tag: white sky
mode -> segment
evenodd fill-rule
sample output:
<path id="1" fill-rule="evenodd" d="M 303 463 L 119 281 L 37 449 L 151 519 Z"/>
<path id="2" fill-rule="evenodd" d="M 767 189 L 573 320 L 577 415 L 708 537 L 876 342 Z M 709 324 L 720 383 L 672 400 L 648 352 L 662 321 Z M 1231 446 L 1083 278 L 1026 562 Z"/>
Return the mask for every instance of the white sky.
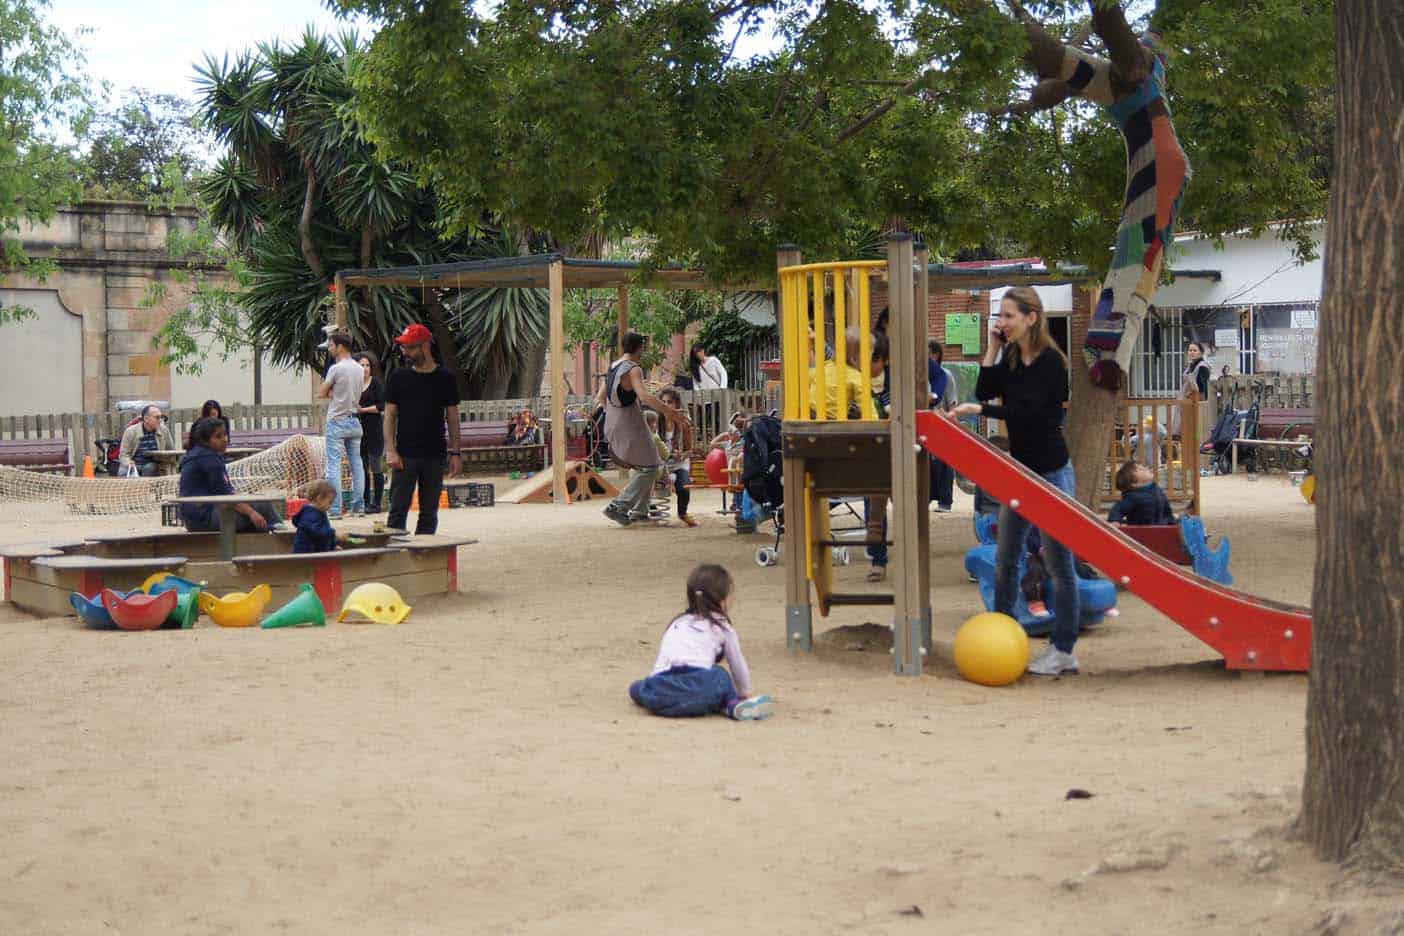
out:
<path id="1" fill-rule="evenodd" d="M 310 22 L 328 33 L 345 27 L 317 0 L 53 0 L 48 19 L 69 34 L 86 52 L 88 73 L 96 82 L 109 81 L 116 96 L 131 86 L 193 98 L 193 68 L 208 53 L 220 58 L 225 52 L 235 53 L 271 38 L 296 39 Z M 363 22 L 358 26 L 363 36 L 370 32 Z M 77 35 L 79 28 L 91 29 L 86 35 Z"/>

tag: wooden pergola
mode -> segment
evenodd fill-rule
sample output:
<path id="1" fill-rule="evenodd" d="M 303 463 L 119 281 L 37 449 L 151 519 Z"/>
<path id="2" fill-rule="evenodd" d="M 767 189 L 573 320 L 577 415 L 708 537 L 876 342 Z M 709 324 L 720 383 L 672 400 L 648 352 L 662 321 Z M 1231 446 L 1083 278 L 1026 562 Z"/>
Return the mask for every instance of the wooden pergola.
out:
<path id="1" fill-rule="evenodd" d="M 554 503 L 567 503 L 565 484 L 565 409 L 563 305 L 565 289 L 616 289 L 618 297 L 618 334 L 621 341 L 629 326 L 629 292 L 631 287 L 668 290 L 772 291 L 774 286 L 750 284 L 719 286 L 708 279 L 703 271 L 671 267 L 648 269 L 636 261 L 583 259 L 551 253 L 505 258 L 403 267 L 339 270 L 335 275 L 335 314 L 337 328 L 348 328 L 347 287 L 474 288 L 546 288 L 549 295 L 549 359 L 551 363 L 551 454 Z M 1002 286 L 1067 284 L 1090 279 L 1089 272 L 1071 267 L 1054 272 L 1035 264 L 973 268 L 947 264 L 928 265 L 929 289 L 936 290 L 971 288 L 987 289 Z M 1219 278 L 1219 271 L 1176 271 L 1176 276 Z"/>
<path id="2" fill-rule="evenodd" d="M 629 294 L 631 288 L 670 290 L 722 289 L 726 291 L 768 290 L 770 286 L 717 286 L 701 271 L 669 267 L 648 270 L 638 262 L 573 258 L 555 253 L 506 258 L 404 267 L 342 270 L 335 274 L 335 313 L 338 329 L 348 327 L 347 287 L 474 288 L 500 288 L 547 289 L 549 297 L 549 330 L 551 449 L 553 499 L 556 504 L 566 504 L 564 343 L 563 307 L 565 289 L 616 289 L 618 298 L 618 334 L 621 342 L 629 327 Z"/>

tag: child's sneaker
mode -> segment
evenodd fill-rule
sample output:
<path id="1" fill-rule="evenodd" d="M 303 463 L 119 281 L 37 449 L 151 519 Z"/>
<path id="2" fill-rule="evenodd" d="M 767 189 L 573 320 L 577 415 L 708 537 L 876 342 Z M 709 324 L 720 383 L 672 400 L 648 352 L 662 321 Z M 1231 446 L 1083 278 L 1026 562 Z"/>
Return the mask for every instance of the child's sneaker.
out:
<path id="1" fill-rule="evenodd" d="M 1060 651 L 1050 643 L 1043 654 L 1029 664 L 1026 671 L 1032 675 L 1056 677 L 1079 673 L 1079 662 L 1073 653 Z"/>
<path id="2" fill-rule="evenodd" d="M 700 525 L 698 521 L 690 515 L 685 514 L 679 518 L 684 525 L 688 527 L 697 527 Z"/>
<path id="3" fill-rule="evenodd" d="M 629 526 L 632 521 L 626 512 L 619 509 L 611 502 L 603 511 L 604 516 L 614 521 L 622 526 Z"/>
<path id="4" fill-rule="evenodd" d="M 738 720 L 763 720 L 773 714 L 774 706 L 773 700 L 767 695 L 758 695 L 738 702 L 734 705 L 729 713 L 731 718 Z"/>

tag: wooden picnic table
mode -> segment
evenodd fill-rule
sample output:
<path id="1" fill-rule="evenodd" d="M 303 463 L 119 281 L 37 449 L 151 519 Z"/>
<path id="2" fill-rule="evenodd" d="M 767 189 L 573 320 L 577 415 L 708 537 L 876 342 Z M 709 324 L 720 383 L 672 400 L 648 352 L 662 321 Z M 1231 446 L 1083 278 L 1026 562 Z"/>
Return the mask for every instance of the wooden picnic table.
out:
<path id="1" fill-rule="evenodd" d="M 236 508 L 240 505 L 252 505 L 285 503 L 285 495 L 278 493 L 266 494 L 239 494 L 177 497 L 172 500 L 175 504 L 212 505 L 219 520 L 219 558 L 223 560 L 232 560 L 236 553 L 238 513 Z"/>
<path id="2" fill-rule="evenodd" d="M 181 457 L 186 454 L 186 450 L 180 449 L 171 450 L 157 449 L 147 453 L 149 457 L 160 465 L 161 474 L 166 475 L 174 474 Z M 263 450 L 257 447 L 229 446 L 222 455 L 226 462 L 236 461 L 258 453 Z"/>

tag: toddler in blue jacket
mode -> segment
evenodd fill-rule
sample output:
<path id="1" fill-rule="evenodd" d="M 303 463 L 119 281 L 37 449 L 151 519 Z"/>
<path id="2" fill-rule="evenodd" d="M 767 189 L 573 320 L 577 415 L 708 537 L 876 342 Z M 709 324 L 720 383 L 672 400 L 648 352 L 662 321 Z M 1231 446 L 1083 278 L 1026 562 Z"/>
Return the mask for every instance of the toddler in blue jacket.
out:
<path id="1" fill-rule="evenodd" d="M 338 544 L 346 541 L 346 534 L 338 534 L 330 524 L 328 511 L 336 496 L 336 490 L 328 480 L 320 479 L 310 483 L 306 489 L 307 504 L 303 506 L 293 518 L 293 524 L 297 530 L 292 551 L 296 554 L 334 551 Z"/>

